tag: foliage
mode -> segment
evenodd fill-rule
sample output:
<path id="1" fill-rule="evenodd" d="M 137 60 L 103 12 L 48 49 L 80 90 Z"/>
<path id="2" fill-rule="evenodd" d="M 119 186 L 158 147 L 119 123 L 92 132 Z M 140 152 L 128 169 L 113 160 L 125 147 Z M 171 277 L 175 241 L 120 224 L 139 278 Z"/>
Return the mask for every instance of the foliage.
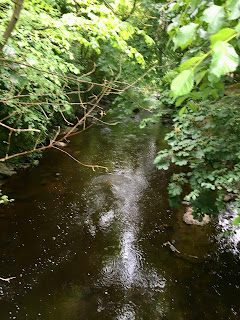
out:
<path id="1" fill-rule="evenodd" d="M 159 152 L 154 162 L 159 169 L 167 170 L 171 164 L 182 168 L 180 172 L 173 175 L 169 186 L 170 204 L 175 205 L 180 205 L 182 198 L 192 203 L 195 218 L 202 218 L 203 214 L 216 215 L 224 206 L 224 197 L 230 194 L 236 206 L 240 208 L 240 179 L 239 144 L 240 138 L 239 121 L 240 117 L 239 108 L 239 92 L 229 95 L 224 86 L 239 82 L 239 43 L 240 27 L 238 19 L 240 15 L 240 4 L 238 0 L 226 1 L 210 1 L 180 0 L 172 3 L 169 7 L 169 13 L 176 15 L 168 27 L 169 40 L 168 46 L 182 55 L 181 63 L 173 70 L 169 70 L 164 77 L 163 80 L 169 83 L 171 90 L 170 96 L 174 99 L 176 108 L 182 107 L 175 116 L 173 130 L 165 136 L 170 148 Z M 234 225 L 239 222 L 239 217 L 232 221 Z M 201 217 L 196 217 L 199 212 Z"/>
<path id="2" fill-rule="evenodd" d="M 0 137 L 3 142 L 0 149 L 1 157 L 30 150 L 45 143 L 47 139 L 51 140 L 59 130 L 59 126 L 76 124 L 77 119 L 74 113 L 85 114 L 84 102 L 87 108 L 92 106 L 86 103 L 92 95 L 99 95 L 106 81 L 111 82 L 113 78 L 118 77 L 119 83 L 115 82 L 114 85 L 116 92 L 126 85 L 122 79 L 134 80 L 147 68 L 144 57 L 135 47 L 131 40 L 135 34 L 138 38 L 138 44 L 143 43 L 146 49 L 152 46 L 153 40 L 141 29 L 127 21 L 120 20 L 107 6 L 96 0 L 78 1 L 68 0 L 61 1 L 43 0 L 25 0 L 17 25 L 3 49 L 3 58 L 0 63 L 0 102 L 1 106 L 0 117 L 4 126 L 0 133 Z M 2 35 L 11 17 L 14 1 L 2 0 L 0 8 L 0 38 Z M 23 130 L 18 132 L 7 129 L 6 125 L 11 128 Z M 71 90 L 76 93 L 70 95 Z M 89 103 L 93 103 L 92 98 Z"/>
<path id="3" fill-rule="evenodd" d="M 239 63 L 239 45 L 240 25 L 238 19 L 240 15 L 239 1 L 234 0 L 230 1 L 222 1 L 216 5 L 213 1 L 180 0 L 173 3 L 169 10 L 175 13 L 176 17 L 168 27 L 168 33 L 174 45 L 175 50 L 178 48 L 185 49 L 181 63 L 175 70 L 178 74 L 171 80 L 171 93 L 175 98 L 182 97 L 176 101 L 176 105 L 180 106 L 188 96 L 193 89 L 195 93 L 201 93 L 195 98 L 204 100 L 209 97 L 218 98 L 219 92 L 224 90 L 224 79 L 222 76 L 237 70 Z"/>
<path id="4" fill-rule="evenodd" d="M 0 191 L 0 204 L 6 204 L 10 203 L 14 201 L 14 199 L 9 199 L 7 195 L 3 195 L 1 189 Z"/>
<path id="5" fill-rule="evenodd" d="M 209 214 L 217 213 L 222 208 L 224 196 L 228 193 L 232 194 L 236 201 L 240 201 L 240 161 L 239 163 L 240 156 L 239 152 L 240 146 L 240 108 L 239 99 L 231 97 L 225 97 L 220 102 L 213 104 L 209 101 L 198 105 L 197 111 L 190 111 L 180 116 L 178 114 L 174 120 L 174 130 L 166 135 L 166 139 L 171 149 L 161 150 L 155 160 L 155 163 L 159 169 L 168 169 L 171 163 L 177 166 L 183 167 L 187 166 L 191 170 L 186 169 L 184 172 L 173 175 L 169 188 L 170 197 L 175 198 L 179 204 L 179 196 L 185 196 L 185 200 L 191 201 L 196 211 Z M 211 209 L 210 204 L 204 207 L 204 203 L 211 195 L 216 206 Z M 184 184 L 192 190 L 187 195 L 183 188 Z M 200 202 L 200 197 L 205 193 L 205 197 Z"/>

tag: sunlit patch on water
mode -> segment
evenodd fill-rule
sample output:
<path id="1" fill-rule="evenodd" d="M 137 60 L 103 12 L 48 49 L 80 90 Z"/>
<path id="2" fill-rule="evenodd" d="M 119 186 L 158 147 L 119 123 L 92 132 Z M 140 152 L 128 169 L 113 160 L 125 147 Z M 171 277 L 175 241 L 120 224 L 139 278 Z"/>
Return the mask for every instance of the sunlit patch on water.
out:
<path id="1" fill-rule="evenodd" d="M 103 228 L 103 230 L 108 228 L 111 224 L 112 223 L 115 216 L 114 212 L 113 210 L 109 210 L 108 212 L 102 214 L 99 219 L 99 225 L 102 230 Z"/>
<path id="2" fill-rule="evenodd" d="M 125 305 L 118 311 L 118 316 L 117 314 L 116 320 L 135 320 L 136 318 L 136 314 L 134 308 L 134 306 L 129 303 Z"/>

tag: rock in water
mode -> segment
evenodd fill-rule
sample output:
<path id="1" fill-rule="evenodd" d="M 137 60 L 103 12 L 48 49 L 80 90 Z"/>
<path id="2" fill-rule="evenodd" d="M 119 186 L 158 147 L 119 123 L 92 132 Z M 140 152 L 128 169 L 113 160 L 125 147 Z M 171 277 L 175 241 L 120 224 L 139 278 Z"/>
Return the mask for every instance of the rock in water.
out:
<path id="1" fill-rule="evenodd" d="M 187 224 L 192 225 L 196 225 L 203 226 L 207 224 L 211 221 L 210 217 L 208 215 L 204 215 L 203 220 L 201 222 L 195 219 L 194 218 L 192 214 L 193 213 L 193 209 L 190 207 L 188 207 L 184 215 L 183 216 L 183 221 Z"/>

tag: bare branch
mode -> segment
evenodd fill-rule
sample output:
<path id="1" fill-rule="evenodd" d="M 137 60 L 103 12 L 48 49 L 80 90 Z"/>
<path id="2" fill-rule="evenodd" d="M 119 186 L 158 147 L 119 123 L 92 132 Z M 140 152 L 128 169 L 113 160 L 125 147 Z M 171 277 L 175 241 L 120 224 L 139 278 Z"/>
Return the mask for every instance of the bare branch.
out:
<path id="1" fill-rule="evenodd" d="M 157 17 L 153 16 L 142 15 L 134 16 L 131 12 L 129 13 L 120 13 L 116 12 L 113 8 L 108 2 L 107 0 L 103 0 L 103 1 L 105 4 L 115 15 L 120 16 L 127 16 L 135 18 L 144 18 L 142 17 L 152 19 L 157 19 Z M 133 6 L 133 12 L 134 10 L 135 6 L 134 8 Z"/>
<path id="2" fill-rule="evenodd" d="M 15 279 L 17 278 L 15 277 L 4 278 L 0 277 L 0 280 L 5 281 L 9 283 L 10 283 L 10 280 Z"/>
<path id="3" fill-rule="evenodd" d="M 103 121 L 100 119 L 92 115 L 88 116 L 96 120 L 97 120 L 97 121 L 110 126 L 114 126 L 118 124 L 120 124 L 120 122 L 110 123 Z"/>
<path id="4" fill-rule="evenodd" d="M 138 103 L 127 91 L 123 92 L 128 95 L 129 98 L 137 104 L 140 108 L 145 110 L 151 113 L 152 113 L 152 110 L 150 109 L 145 108 Z"/>
<path id="5" fill-rule="evenodd" d="M 25 155 L 30 154 L 34 152 L 40 151 L 56 146 L 54 145 L 61 141 L 67 139 L 80 124 L 86 119 L 97 106 L 100 101 L 103 97 L 104 95 L 110 92 L 112 88 L 112 84 L 115 82 L 112 80 L 110 85 L 109 81 L 106 85 L 99 94 L 99 95 L 95 97 L 95 103 L 90 109 L 70 130 L 67 134 L 65 134 L 62 138 L 57 141 L 50 141 L 49 145 L 36 148 L 18 153 L 12 155 L 8 155 L 6 154 L 4 158 L 0 158 L 0 162 L 2 162 L 15 157 Z"/>
<path id="6" fill-rule="evenodd" d="M 95 169 L 101 169 L 99 168 L 105 169 L 106 172 L 108 172 L 108 168 L 104 166 L 98 165 L 92 165 L 86 164 L 73 157 L 73 156 L 66 151 L 55 146 L 52 147 L 66 154 L 72 159 L 83 166 L 92 168 L 93 171 L 95 171 Z"/>
<path id="7" fill-rule="evenodd" d="M 31 128 L 27 129 L 19 129 L 13 128 L 7 125 L 2 123 L 3 122 L 0 122 L 0 126 L 2 126 L 12 131 L 17 132 L 41 132 L 40 130 Z"/>

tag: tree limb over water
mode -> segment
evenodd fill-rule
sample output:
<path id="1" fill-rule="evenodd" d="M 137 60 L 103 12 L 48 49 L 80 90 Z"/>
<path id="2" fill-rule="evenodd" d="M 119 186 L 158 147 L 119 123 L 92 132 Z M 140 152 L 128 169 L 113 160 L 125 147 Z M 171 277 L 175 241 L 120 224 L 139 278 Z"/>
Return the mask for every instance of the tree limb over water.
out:
<path id="1" fill-rule="evenodd" d="M 128 88 L 133 87 L 155 68 L 160 67 L 155 65 L 150 68 L 134 81 L 129 83 L 119 81 L 121 74 L 121 62 L 119 66 L 119 71 L 116 76 L 110 68 L 111 74 L 110 80 L 104 79 L 103 83 L 98 83 L 86 80 L 86 77 L 94 73 L 96 69 L 95 63 L 92 70 L 78 77 L 72 77 L 39 68 L 24 62 L 14 60 L 0 57 L 2 63 L 10 65 L 10 68 L 15 68 L 18 64 L 21 71 L 22 68 L 29 68 L 44 74 L 50 75 L 57 79 L 60 78 L 66 80 L 62 87 L 61 92 L 57 92 L 45 93 L 43 88 L 41 93 L 23 94 L 24 86 L 17 95 L 14 84 L 10 78 L 11 86 L 10 90 L 0 99 L 0 103 L 7 105 L 11 105 L 15 107 L 14 111 L 0 120 L 0 126 L 4 127 L 9 130 L 6 152 L 5 156 L 0 158 L 0 163 L 17 157 L 22 156 L 45 150 L 50 148 L 54 148 L 65 153 L 78 163 L 93 169 L 100 168 L 107 170 L 106 167 L 98 165 L 84 164 L 69 154 L 56 146 L 60 142 L 75 134 L 83 131 L 89 127 L 85 124 L 88 117 L 104 123 L 101 119 L 105 112 L 100 105 L 101 100 L 105 97 L 111 94 L 127 93 Z M 23 133 L 40 133 L 36 137 L 34 147 L 28 150 L 11 154 L 10 153 L 13 133 Z M 44 132 L 47 128 L 48 124 L 57 111 L 60 114 L 64 122 L 71 127 L 66 134 L 60 137 L 60 128 L 58 127 L 53 137 L 47 145 L 43 145 L 42 139 Z M 18 125 L 25 114 L 29 109 L 39 109 L 46 120 L 43 130 L 32 128 L 19 128 Z M 83 110 L 84 115 L 74 123 L 70 122 L 64 114 L 66 104 L 72 106 L 77 106 Z M 95 94 L 86 99 L 83 95 L 88 92 L 96 88 L 102 88 L 98 94 Z M 11 127 L 4 122 L 9 121 L 14 117 L 18 116 L 18 120 Z M 78 102 L 70 102 L 70 95 L 73 94 L 78 97 Z M 65 89 L 76 85 L 78 90 L 69 91 Z M 48 98 L 54 96 L 57 102 L 48 102 Z M 100 119 L 93 113 L 96 109 L 100 111 Z M 53 109 L 50 114 L 45 111 L 46 107 Z M 82 85 L 90 85 L 87 89 L 82 90 Z M 78 130 L 79 125 L 83 125 L 83 130 Z M 143 108 L 145 110 L 152 111 L 144 108 Z M 108 124 L 115 125 L 116 123 Z"/>

